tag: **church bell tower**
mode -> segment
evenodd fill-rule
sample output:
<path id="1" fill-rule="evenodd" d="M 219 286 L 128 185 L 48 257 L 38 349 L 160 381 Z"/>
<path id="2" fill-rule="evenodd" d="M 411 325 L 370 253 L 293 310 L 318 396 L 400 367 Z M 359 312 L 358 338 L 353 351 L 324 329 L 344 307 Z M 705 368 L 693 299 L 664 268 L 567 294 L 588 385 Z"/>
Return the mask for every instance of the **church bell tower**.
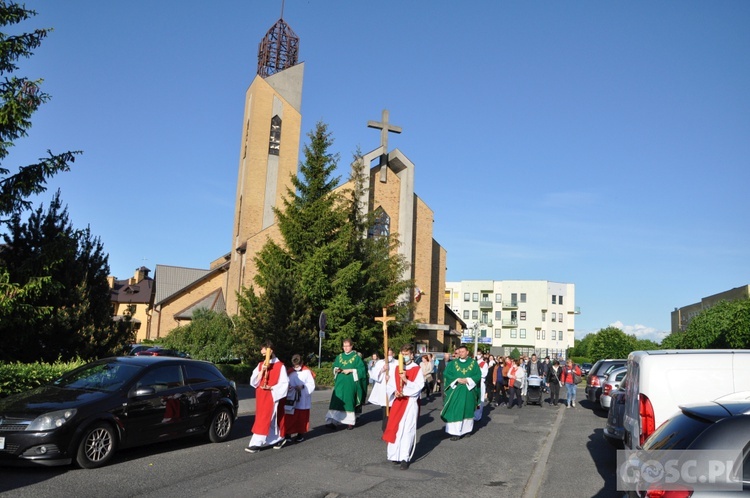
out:
<path id="1" fill-rule="evenodd" d="M 249 287 L 256 272 L 254 257 L 269 238 L 277 238 L 278 232 L 273 208 L 282 206 L 282 199 L 288 188 L 294 189 L 290 180 L 297 172 L 301 130 L 301 105 L 304 63 L 299 63 L 299 38 L 282 17 L 268 31 L 259 44 L 257 73 L 246 93 L 240 149 L 237 187 L 229 272 L 227 280 L 227 313 L 238 313 L 237 294 L 244 287 Z"/>

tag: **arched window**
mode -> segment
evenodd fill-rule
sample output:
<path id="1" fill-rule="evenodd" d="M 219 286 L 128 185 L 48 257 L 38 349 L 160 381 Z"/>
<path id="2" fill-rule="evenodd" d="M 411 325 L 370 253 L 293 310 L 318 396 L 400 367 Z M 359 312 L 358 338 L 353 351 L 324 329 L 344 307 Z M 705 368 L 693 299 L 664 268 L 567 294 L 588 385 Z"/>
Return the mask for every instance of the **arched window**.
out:
<path id="1" fill-rule="evenodd" d="M 368 237 L 378 237 L 383 236 L 387 237 L 390 233 L 390 217 L 382 207 L 378 207 L 374 212 L 375 218 L 375 223 L 368 231 Z"/>
<path id="2" fill-rule="evenodd" d="M 269 154 L 275 155 L 279 155 L 281 132 L 281 118 L 276 114 L 271 121 L 271 125 L 269 143 Z"/>

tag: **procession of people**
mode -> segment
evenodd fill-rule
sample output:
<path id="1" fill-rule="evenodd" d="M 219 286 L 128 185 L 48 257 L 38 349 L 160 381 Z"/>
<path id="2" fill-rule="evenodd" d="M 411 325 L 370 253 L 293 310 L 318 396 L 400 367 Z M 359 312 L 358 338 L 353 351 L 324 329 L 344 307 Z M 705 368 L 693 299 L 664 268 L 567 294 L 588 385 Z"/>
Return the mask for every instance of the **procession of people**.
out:
<path id="1" fill-rule="evenodd" d="M 351 339 L 343 339 L 341 352 L 335 359 L 332 366 L 334 379 L 328 410 L 325 416 L 325 426 L 333 431 L 341 427 L 351 430 L 355 428 L 364 403 L 382 407 L 382 439 L 386 444 L 386 459 L 404 470 L 409 468 L 416 449 L 418 422 L 421 407 L 440 394 L 443 402 L 440 416 L 445 425 L 445 432 L 451 441 L 457 441 L 475 432 L 475 423 L 482 420 L 485 404 L 496 407 L 503 403 L 509 408 L 523 406 L 525 379 L 529 376 L 541 377 L 550 392 L 549 403 L 557 405 L 561 385 L 568 387 L 570 372 L 576 369 L 569 359 L 565 368 L 560 367 L 557 360 L 551 363 L 549 357 L 539 362 L 535 353 L 530 357 L 495 357 L 479 351 L 473 359 L 466 344 L 459 344 L 453 353 L 443 353 L 442 357 L 425 353 L 418 357 L 412 344 L 402 345 L 396 358 L 393 348 L 387 348 L 382 360 L 374 353 L 366 365 Z M 244 451 L 255 453 L 266 447 L 280 449 L 290 442 L 301 443 L 309 430 L 312 395 L 316 388 L 315 375 L 298 353 L 291 356 L 291 366 L 287 367 L 276 357 L 272 342 L 265 341 L 259 350 L 263 359 L 252 372 L 250 385 L 255 388 L 256 410 L 250 442 Z M 574 398 L 568 389 L 567 405 L 574 405 Z M 368 383 L 372 390 L 367 398 Z"/>

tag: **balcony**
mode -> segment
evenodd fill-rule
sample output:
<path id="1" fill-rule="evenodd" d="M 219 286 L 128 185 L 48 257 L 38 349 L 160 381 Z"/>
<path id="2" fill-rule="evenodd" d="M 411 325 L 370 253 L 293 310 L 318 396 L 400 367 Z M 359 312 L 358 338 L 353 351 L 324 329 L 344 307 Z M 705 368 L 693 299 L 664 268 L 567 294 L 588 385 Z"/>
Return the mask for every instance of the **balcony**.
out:
<path id="1" fill-rule="evenodd" d="M 502 322 L 502 326 L 505 328 L 510 328 L 517 327 L 518 325 L 518 320 L 508 319 L 503 319 Z"/>
<path id="2" fill-rule="evenodd" d="M 516 301 L 503 301 L 503 309 L 517 309 L 518 307 L 518 302 Z"/>
<path id="3" fill-rule="evenodd" d="M 493 306 L 493 305 L 492 301 L 488 300 L 481 300 L 479 303 L 479 308 L 482 309 L 487 309 L 491 310 Z"/>
<path id="4" fill-rule="evenodd" d="M 580 307 L 575 307 L 574 310 L 570 310 L 566 313 L 570 314 L 579 315 L 581 314 L 581 310 Z"/>

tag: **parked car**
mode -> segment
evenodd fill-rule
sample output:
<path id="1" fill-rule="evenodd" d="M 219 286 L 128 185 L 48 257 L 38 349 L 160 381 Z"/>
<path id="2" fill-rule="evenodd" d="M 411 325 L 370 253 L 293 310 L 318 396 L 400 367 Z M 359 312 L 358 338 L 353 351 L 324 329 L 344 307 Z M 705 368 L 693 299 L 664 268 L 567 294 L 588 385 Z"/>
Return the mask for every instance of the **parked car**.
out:
<path id="1" fill-rule="evenodd" d="M 660 350 L 631 352 L 628 361 L 628 394 L 623 422 L 625 430 L 625 448 L 638 449 L 653 432 L 670 417 L 679 411 L 679 406 L 694 403 L 708 402 L 718 398 L 750 390 L 750 350 Z"/>
<path id="2" fill-rule="evenodd" d="M 699 498 L 704 496 L 708 497 L 731 496 L 750 496 L 750 455 L 747 451 L 747 445 L 750 440 L 750 401 L 715 401 L 681 406 L 680 411 L 659 427 L 643 444 L 643 450 L 737 450 L 738 461 L 732 463 L 733 473 L 729 478 L 735 483 L 741 482 L 742 491 L 707 491 L 686 486 L 680 491 L 671 491 L 669 495 L 660 490 L 649 489 L 649 484 L 639 483 L 639 491 L 630 491 L 629 496 L 634 497 L 663 496 Z"/>
<path id="3" fill-rule="evenodd" d="M 625 366 L 627 363 L 627 359 L 603 359 L 596 362 L 592 367 L 586 379 L 586 386 L 585 391 L 588 401 L 595 403 L 598 403 L 602 390 L 603 383 L 608 373 L 613 369 Z"/>
<path id="4" fill-rule="evenodd" d="M 168 356 L 186 358 L 190 358 L 190 355 L 187 353 L 177 351 L 173 349 L 169 349 L 161 347 L 152 347 L 135 353 L 136 356 Z"/>
<path id="5" fill-rule="evenodd" d="M 96 361 L 70 371 L 48 385 L 0 400 L 0 463 L 33 463 L 45 465 L 65 465 L 75 460 L 82 468 L 94 468 L 106 464 L 118 449 L 146 444 L 203 432 L 211 442 L 223 442 L 228 438 L 237 416 L 239 406 L 235 382 L 227 380 L 213 364 L 202 361 L 160 356 L 121 356 Z"/>
<path id="6" fill-rule="evenodd" d="M 627 367 L 621 367 L 612 369 L 607 375 L 602 385 L 602 390 L 599 401 L 602 409 L 607 410 L 609 409 L 611 400 L 611 392 L 619 388 L 627 373 Z"/>
<path id="7" fill-rule="evenodd" d="M 586 377 L 589 373 L 593 365 L 590 363 L 582 363 L 580 366 L 582 375 Z"/>
<path id="8" fill-rule="evenodd" d="M 132 346 L 131 344 L 129 351 L 128 350 L 128 355 L 135 355 L 140 352 L 155 347 L 153 344 L 133 344 Z"/>
<path id="9" fill-rule="evenodd" d="M 618 449 L 624 448 L 624 433 L 623 420 L 625 409 L 626 394 L 621 384 L 620 388 L 612 392 L 611 397 L 611 401 L 606 424 L 603 433 L 606 440 Z"/>

